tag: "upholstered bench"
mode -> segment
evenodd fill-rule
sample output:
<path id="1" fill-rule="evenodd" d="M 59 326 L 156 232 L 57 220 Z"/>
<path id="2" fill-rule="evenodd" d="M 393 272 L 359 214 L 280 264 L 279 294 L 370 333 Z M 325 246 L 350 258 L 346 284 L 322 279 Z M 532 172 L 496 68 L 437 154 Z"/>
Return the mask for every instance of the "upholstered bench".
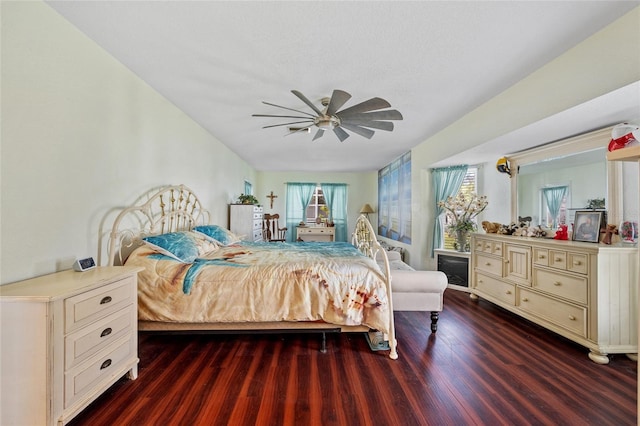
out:
<path id="1" fill-rule="evenodd" d="M 443 272 L 437 271 L 417 271 L 402 261 L 400 252 L 395 251 L 387 251 L 391 272 L 391 285 L 393 293 L 393 307 L 395 311 L 424 311 L 431 312 L 431 332 L 437 332 L 437 322 L 439 318 L 439 312 L 443 310 L 443 295 L 448 283 L 447 277 Z"/>

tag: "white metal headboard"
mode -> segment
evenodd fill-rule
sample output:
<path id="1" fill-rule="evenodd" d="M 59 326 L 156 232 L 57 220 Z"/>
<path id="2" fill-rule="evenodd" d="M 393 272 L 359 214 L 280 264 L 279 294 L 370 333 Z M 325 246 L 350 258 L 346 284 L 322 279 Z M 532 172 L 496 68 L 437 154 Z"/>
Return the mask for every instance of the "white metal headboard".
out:
<path id="1" fill-rule="evenodd" d="M 146 236 L 186 230 L 190 230 L 195 226 L 209 223 L 211 219 L 210 212 L 202 207 L 202 204 L 192 190 L 184 185 L 163 187 L 155 193 L 150 195 L 145 201 L 122 210 L 115 219 L 109 238 L 108 253 L 108 266 L 123 264 L 131 251 L 141 244 L 141 238 Z"/>

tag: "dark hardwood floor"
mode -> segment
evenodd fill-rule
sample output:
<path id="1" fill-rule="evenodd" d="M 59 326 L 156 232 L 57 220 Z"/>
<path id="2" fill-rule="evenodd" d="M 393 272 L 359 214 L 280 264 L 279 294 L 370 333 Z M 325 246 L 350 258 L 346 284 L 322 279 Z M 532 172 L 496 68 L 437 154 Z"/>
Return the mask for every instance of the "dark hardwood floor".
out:
<path id="1" fill-rule="evenodd" d="M 73 425 L 460 425 L 637 425 L 637 364 L 623 355 L 612 355 L 609 365 L 596 365 L 588 359 L 586 349 L 484 301 L 472 302 L 466 293 L 447 290 L 437 334 L 430 334 L 428 312 L 396 312 L 399 360 L 388 359 L 387 352 L 372 352 L 361 334 L 334 334 L 327 337 L 327 353 L 320 353 L 320 335 L 164 335 L 141 333 L 139 347 L 139 378 L 134 381 L 122 379 L 72 421 Z"/>

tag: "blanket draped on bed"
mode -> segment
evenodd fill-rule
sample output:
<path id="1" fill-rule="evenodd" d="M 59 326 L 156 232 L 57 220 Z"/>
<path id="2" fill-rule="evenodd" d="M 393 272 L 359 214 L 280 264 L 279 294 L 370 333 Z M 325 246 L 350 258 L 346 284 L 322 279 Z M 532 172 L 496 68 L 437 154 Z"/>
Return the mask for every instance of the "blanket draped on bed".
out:
<path id="1" fill-rule="evenodd" d="M 389 309 L 384 277 L 376 263 L 348 243 L 253 243 L 243 242 L 218 249 L 190 264 L 180 263 L 145 246 L 136 249 L 127 260 L 127 265 L 143 266 L 145 270 L 139 274 L 138 289 L 139 320 L 191 323 L 219 322 L 321 321 L 339 325 L 363 325 L 387 333 L 389 328 Z"/>

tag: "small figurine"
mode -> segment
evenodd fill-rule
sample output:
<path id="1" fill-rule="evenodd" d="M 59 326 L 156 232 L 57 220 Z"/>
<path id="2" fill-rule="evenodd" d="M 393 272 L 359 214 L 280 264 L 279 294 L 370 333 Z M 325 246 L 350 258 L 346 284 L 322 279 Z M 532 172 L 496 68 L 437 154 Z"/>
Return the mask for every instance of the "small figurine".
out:
<path id="1" fill-rule="evenodd" d="M 559 225 L 559 229 L 556 232 L 554 239 L 559 240 L 568 240 L 568 234 L 567 225 Z"/>
<path id="2" fill-rule="evenodd" d="M 617 226 L 613 224 L 607 224 L 605 229 L 601 230 L 602 231 L 600 232 L 605 234 L 602 240 L 602 243 L 609 245 L 611 245 L 612 241 L 612 237 L 614 234 L 618 234 Z"/>

